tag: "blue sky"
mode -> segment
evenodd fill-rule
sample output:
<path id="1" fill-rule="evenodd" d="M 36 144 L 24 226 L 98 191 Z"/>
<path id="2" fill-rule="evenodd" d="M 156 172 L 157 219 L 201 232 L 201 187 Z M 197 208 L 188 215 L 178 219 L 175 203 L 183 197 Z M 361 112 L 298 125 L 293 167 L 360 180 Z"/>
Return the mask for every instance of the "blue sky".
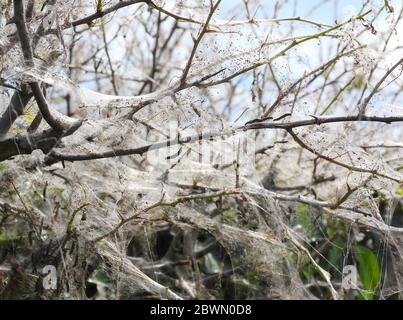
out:
<path id="1" fill-rule="evenodd" d="M 357 14 L 365 0 L 330 0 L 326 1 L 322 0 L 283 0 L 282 8 L 278 14 L 278 17 L 282 18 L 298 16 L 305 17 L 313 20 L 331 25 L 334 25 L 336 16 L 339 21 L 344 21 Z M 232 18 L 236 20 L 245 18 L 245 11 L 243 3 L 244 0 L 223 0 L 215 17 L 215 18 L 228 20 Z M 263 0 L 259 1 L 249 0 L 251 7 L 251 11 L 255 13 L 256 7 L 251 4 L 255 3 L 260 3 L 257 18 L 268 18 L 272 17 L 275 0 Z M 302 52 L 304 56 L 312 62 L 317 61 L 319 57 L 317 44 L 314 40 L 303 45 Z M 297 23 L 293 34 L 307 35 L 318 31 L 305 23 Z M 175 0 L 166 0 L 164 7 L 175 12 L 175 5 L 179 1 Z M 395 7 L 396 16 L 402 4 L 402 0 L 391 0 L 392 5 Z M 373 5 L 380 7 L 384 5 L 384 0 L 372 0 Z M 303 72 L 304 68 L 300 70 L 294 66 L 293 71 L 294 76 L 297 77 L 299 72 Z M 114 54 L 119 54 L 122 52 L 119 46 L 114 45 Z M 322 51 L 325 59 L 333 54 L 331 51 Z M 377 37 L 369 35 L 370 39 L 366 39 L 366 41 L 373 41 L 376 45 Z M 93 89 L 93 83 L 87 83 L 82 86 Z M 398 34 L 402 34 L 402 24 L 400 24 Z M 290 23 L 283 23 L 285 28 L 289 27 Z M 208 43 L 208 38 L 201 44 Z M 382 23 L 386 19 L 379 19 Z M 382 25 L 375 27 L 382 29 Z M 396 60 L 394 56 L 390 61 Z M 208 5 L 208 0 L 203 2 Z M 296 3 L 296 11 L 293 10 Z M 312 11 L 313 7 L 317 7 L 316 9 Z M 311 13 L 309 17 L 306 14 Z M 318 6 L 321 2 L 323 4 Z"/>
<path id="2" fill-rule="evenodd" d="M 297 15 L 304 16 L 320 3 L 323 3 L 312 13 L 311 18 L 330 24 L 334 22 L 335 16 L 335 9 L 339 19 L 350 14 L 350 10 L 356 10 L 357 13 L 364 2 L 363 0 L 340 0 L 336 1 L 310 0 L 290 0 L 286 1 L 284 0 L 279 15 L 281 17 L 287 17 L 294 16 L 294 5 L 296 2 Z M 223 0 L 220 6 L 221 10 L 221 14 L 223 17 L 234 7 L 243 8 L 243 0 Z M 276 1 L 272 0 L 265 0 L 260 2 L 270 15 Z M 402 4 L 402 0 L 390 0 L 390 2 L 394 7 L 397 13 Z M 373 3 L 377 6 L 383 6 L 385 0 L 373 0 Z M 255 1 L 249 1 L 252 3 Z"/>

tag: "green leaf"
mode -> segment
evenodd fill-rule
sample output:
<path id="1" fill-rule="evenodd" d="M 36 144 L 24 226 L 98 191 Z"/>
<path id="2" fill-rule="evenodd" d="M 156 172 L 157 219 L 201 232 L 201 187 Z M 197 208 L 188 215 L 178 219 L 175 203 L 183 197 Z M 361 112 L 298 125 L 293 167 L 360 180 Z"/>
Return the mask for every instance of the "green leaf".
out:
<path id="1" fill-rule="evenodd" d="M 248 228 L 251 230 L 257 230 L 259 225 L 258 221 L 255 219 L 251 219 L 253 220 L 248 221 Z"/>
<path id="2" fill-rule="evenodd" d="M 369 249 L 363 246 L 358 245 L 356 248 L 356 254 L 358 265 L 358 270 L 360 278 L 363 288 L 366 292 L 362 292 L 362 298 L 366 300 L 373 300 L 375 290 L 380 280 L 380 269 L 377 258 L 373 252 Z"/>
<path id="3" fill-rule="evenodd" d="M 342 257 L 343 253 L 343 248 L 345 248 L 346 242 L 342 237 L 337 237 L 333 242 L 332 246 L 328 252 L 328 267 L 327 269 L 328 271 L 333 268 L 336 268 L 336 270 L 339 270 L 338 266 L 338 262 L 341 257 Z"/>
<path id="4" fill-rule="evenodd" d="M 222 215 L 223 222 L 227 224 L 232 224 L 236 223 L 237 219 L 238 212 L 234 210 L 227 210 L 223 212 Z"/>
<path id="5" fill-rule="evenodd" d="M 313 267 L 310 262 L 304 265 L 301 270 L 302 274 L 305 278 L 307 282 L 310 282 L 312 279 L 316 271 L 316 268 Z"/>
<path id="6" fill-rule="evenodd" d="M 100 270 L 96 270 L 96 271 L 93 275 L 89 280 L 89 282 L 96 284 L 103 284 L 105 285 L 109 283 L 110 281 L 110 280 L 108 276 L 105 272 L 106 271 Z"/>
<path id="7" fill-rule="evenodd" d="M 308 206 L 304 204 L 300 204 L 296 209 L 297 223 L 301 225 L 303 228 L 306 234 L 309 238 L 313 238 L 313 224 L 310 216 L 308 212 Z"/>
<path id="8" fill-rule="evenodd" d="M 346 226 L 342 221 L 338 220 L 331 223 L 330 222 L 326 230 L 328 238 L 333 238 L 337 236 L 335 235 L 341 235 L 346 233 Z"/>

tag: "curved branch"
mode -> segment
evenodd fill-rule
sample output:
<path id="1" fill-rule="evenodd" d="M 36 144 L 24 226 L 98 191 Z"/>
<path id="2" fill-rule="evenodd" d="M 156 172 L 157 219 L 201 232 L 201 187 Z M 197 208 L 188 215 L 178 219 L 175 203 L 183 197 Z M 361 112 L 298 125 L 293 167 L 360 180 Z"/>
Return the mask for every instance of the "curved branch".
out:
<path id="1" fill-rule="evenodd" d="M 26 24 L 24 9 L 24 0 L 14 0 L 14 12 L 15 22 L 24 58 L 26 63 L 31 66 L 34 64 L 33 59 L 33 52 L 31 42 Z M 63 132 L 64 128 L 61 122 L 57 119 L 50 113 L 48 105 L 39 84 L 36 82 L 30 82 L 29 84 L 31 88 L 33 94 L 36 100 L 43 117 L 48 124 L 57 132 Z"/>
<path id="2" fill-rule="evenodd" d="M 39 109 L 41 113 L 44 120 L 56 131 L 60 133 L 64 131 L 64 126 L 61 121 L 52 115 L 49 109 L 49 107 L 45 97 L 38 83 L 36 82 L 33 82 L 29 83 L 30 86 L 37 103 Z"/>

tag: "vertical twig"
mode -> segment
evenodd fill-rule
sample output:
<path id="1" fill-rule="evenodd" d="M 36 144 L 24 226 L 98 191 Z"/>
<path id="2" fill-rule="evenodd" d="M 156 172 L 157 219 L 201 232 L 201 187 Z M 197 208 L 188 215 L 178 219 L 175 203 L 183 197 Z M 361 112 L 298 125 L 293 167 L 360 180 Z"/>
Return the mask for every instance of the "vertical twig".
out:
<path id="1" fill-rule="evenodd" d="M 213 16 L 221 1 L 222 0 L 218 0 L 213 6 L 212 0 L 211 1 L 211 6 L 209 14 L 205 23 L 196 39 L 193 39 L 194 43 L 194 45 L 189 58 L 184 69 L 183 74 L 180 81 L 181 86 L 185 85 L 187 77 L 191 67 L 193 59 L 195 55 L 199 45 L 203 37 L 207 31 L 208 26 Z"/>

